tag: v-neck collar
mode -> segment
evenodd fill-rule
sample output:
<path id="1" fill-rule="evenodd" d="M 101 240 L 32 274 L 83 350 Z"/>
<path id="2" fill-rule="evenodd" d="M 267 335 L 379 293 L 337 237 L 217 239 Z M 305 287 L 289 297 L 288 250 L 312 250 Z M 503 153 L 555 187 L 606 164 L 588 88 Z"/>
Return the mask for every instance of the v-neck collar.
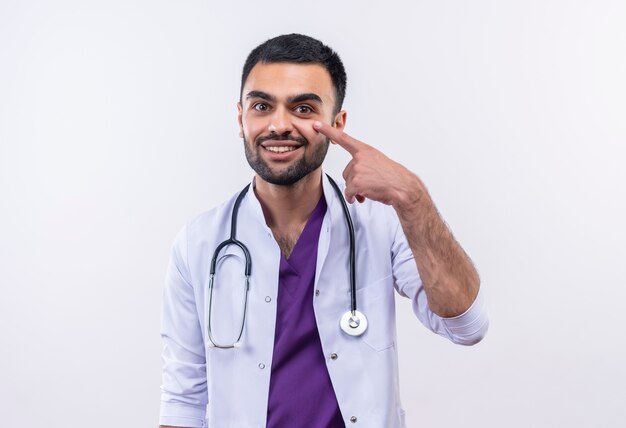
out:
<path id="1" fill-rule="evenodd" d="M 320 231 L 323 219 L 327 208 L 327 204 L 323 193 L 316 206 L 312 212 L 295 244 L 288 259 L 281 252 L 281 266 L 286 265 L 297 273 L 303 266 L 307 264 L 311 256 L 311 252 L 306 249 L 314 245 L 316 251 Z"/>

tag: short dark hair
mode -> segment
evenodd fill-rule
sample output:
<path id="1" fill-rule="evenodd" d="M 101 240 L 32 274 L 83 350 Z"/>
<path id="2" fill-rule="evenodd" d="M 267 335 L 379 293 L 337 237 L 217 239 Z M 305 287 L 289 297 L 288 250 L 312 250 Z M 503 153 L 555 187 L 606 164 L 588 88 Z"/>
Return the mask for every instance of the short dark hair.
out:
<path id="1" fill-rule="evenodd" d="M 254 66 L 258 63 L 282 63 L 321 64 L 329 72 L 335 92 L 335 113 L 340 111 L 345 97 L 347 78 L 344 66 L 338 54 L 320 41 L 305 35 L 292 33 L 275 37 L 266 41 L 251 51 L 247 58 L 243 68 L 241 83 L 240 96 L 248 76 Z"/>

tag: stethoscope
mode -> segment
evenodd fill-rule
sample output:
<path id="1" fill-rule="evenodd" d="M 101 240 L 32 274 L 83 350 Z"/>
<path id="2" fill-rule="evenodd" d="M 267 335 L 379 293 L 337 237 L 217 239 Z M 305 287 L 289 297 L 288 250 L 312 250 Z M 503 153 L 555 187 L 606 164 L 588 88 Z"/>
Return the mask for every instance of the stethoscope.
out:
<path id="1" fill-rule="evenodd" d="M 211 345 L 218 348 L 226 349 L 239 347 L 244 328 L 248 301 L 249 281 L 251 273 L 251 258 L 249 250 L 242 242 L 236 239 L 237 218 L 240 205 L 243 198 L 249 190 L 250 183 L 239 194 L 233 206 L 231 217 L 231 230 L 230 237 L 218 245 L 214 252 L 210 267 L 209 296 L 207 322 L 207 333 Z M 212 335 L 211 321 L 213 292 L 217 261 L 220 251 L 230 245 L 234 245 L 240 248 L 244 254 L 245 260 L 245 275 L 243 311 L 238 336 L 235 342 L 231 345 L 218 344 Z M 366 331 L 368 324 L 367 319 L 363 313 L 357 310 L 356 289 L 356 275 L 355 236 L 353 223 L 342 193 L 335 181 L 327 174 L 330 183 L 341 201 L 349 235 L 350 290 L 351 296 L 350 309 L 341 317 L 340 328 L 347 334 L 351 336 L 360 336 Z"/>

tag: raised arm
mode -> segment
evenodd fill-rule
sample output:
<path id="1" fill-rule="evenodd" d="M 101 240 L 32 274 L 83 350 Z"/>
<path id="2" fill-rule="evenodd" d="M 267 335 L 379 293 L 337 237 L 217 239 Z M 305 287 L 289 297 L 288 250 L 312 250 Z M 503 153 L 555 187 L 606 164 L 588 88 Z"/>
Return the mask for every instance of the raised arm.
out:
<path id="1" fill-rule="evenodd" d="M 355 200 L 362 202 L 366 198 L 389 205 L 395 209 L 412 252 L 426 292 L 430 309 L 441 317 L 455 317 L 469 309 L 477 296 L 480 282 L 478 274 L 470 259 L 455 239 L 438 212 L 425 186 L 417 176 L 402 165 L 392 160 L 376 149 L 324 123 L 314 122 L 313 127 L 350 153 L 352 158 L 342 174 L 346 182 L 345 197 L 352 204 Z"/>

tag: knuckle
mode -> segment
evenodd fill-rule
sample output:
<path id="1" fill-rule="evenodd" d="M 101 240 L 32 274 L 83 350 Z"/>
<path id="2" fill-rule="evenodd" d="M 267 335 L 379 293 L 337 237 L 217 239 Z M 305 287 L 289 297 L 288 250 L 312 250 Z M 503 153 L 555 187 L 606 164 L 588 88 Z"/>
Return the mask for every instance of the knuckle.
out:
<path id="1" fill-rule="evenodd" d="M 354 154 L 354 159 L 358 161 L 364 161 L 366 158 L 367 160 L 368 155 L 367 153 L 362 151 L 358 151 L 358 152 Z"/>
<path id="2" fill-rule="evenodd" d="M 353 168 L 353 171 L 355 175 L 358 174 L 362 174 L 365 170 L 365 168 L 363 164 L 361 163 L 356 163 Z"/>

